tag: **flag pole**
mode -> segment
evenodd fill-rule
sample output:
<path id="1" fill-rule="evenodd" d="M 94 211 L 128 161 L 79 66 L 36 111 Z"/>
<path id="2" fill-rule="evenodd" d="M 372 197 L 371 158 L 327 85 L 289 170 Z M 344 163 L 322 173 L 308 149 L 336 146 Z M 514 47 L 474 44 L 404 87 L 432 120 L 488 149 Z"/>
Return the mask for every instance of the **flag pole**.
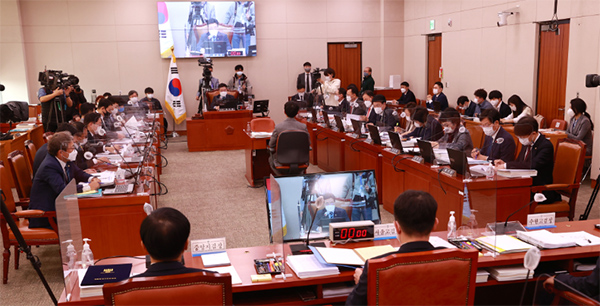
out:
<path id="1" fill-rule="evenodd" d="M 173 122 L 172 137 L 173 138 L 179 137 L 179 134 L 176 132 L 175 128 L 176 124 L 175 119 L 172 115 Z M 173 62 L 176 62 L 176 58 L 174 54 L 174 46 L 171 46 L 171 50 Z M 166 135 L 165 136 L 166 138 Z"/>

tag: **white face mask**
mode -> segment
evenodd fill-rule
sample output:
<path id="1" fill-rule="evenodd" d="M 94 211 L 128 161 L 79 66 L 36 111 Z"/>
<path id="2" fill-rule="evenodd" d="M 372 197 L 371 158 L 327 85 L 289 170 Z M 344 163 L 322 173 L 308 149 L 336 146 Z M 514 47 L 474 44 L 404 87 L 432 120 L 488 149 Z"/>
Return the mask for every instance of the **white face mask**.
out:
<path id="1" fill-rule="evenodd" d="M 332 203 L 326 203 L 325 208 L 326 212 L 329 213 L 333 213 L 335 209 L 335 205 Z"/>
<path id="2" fill-rule="evenodd" d="M 383 108 L 379 107 L 374 107 L 374 110 L 376 114 L 381 115 L 383 112 Z"/>
<path id="3" fill-rule="evenodd" d="M 485 134 L 486 135 L 491 137 L 492 135 L 493 137 L 494 131 L 492 126 L 488 126 L 490 127 L 482 127 L 483 131 Z"/>
<path id="4" fill-rule="evenodd" d="M 150 99 L 154 98 L 153 97 L 153 94 L 147 94 L 147 98 Z"/>
<path id="5" fill-rule="evenodd" d="M 244 71 L 238 71 L 235 73 L 239 76 L 242 76 L 243 72 Z"/>
<path id="6" fill-rule="evenodd" d="M 415 121 L 414 124 L 416 128 L 418 128 L 422 127 L 422 123 L 421 123 L 417 121 Z"/>
<path id="7" fill-rule="evenodd" d="M 497 107 L 499 103 L 499 100 L 490 100 L 490 103 L 495 107 Z"/>
<path id="8" fill-rule="evenodd" d="M 406 88 L 402 88 L 400 89 L 402 93 L 406 93 L 407 89 L 406 91 Z"/>
<path id="9" fill-rule="evenodd" d="M 325 81 L 331 81 L 331 76 L 325 76 Z"/>
<path id="10" fill-rule="evenodd" d="M 517 109 L 515 105 L 511 105 L 509 106 L 512 111 L 515 112 L 517 111 Z"/>
<path id="11" fill-rule="evenodd" d="M 443 132 L 447 134 L 453 133 L 454 132 L 454 128 L 447 126 L 443 128 Z"/>
<path id="12" fill-rule="evenodd" d="M 111 111 L 112 114 L 115 115 L 118 113 L 118 109 L 117 108 L 113 108 Z"/>
<path id="13" fill-rule="evenodd" d="M 80 145 L 82 146 L 86 144 L 87 142 L 87 138 L 84 137 L 82 141 L 80 141 Z"/>
<path id="14" fill-rule="evenodd" d="M 412 120 L 410 116 L 406 116 L 405 118 L 408 122 L 412 122 Z"/>
<path id="15" fill-rule="evenodd" d="M 531 145 L 531 140 L 530 142 L 529 137 L 525 137 L 525 138 L 518 137 L 519 141 L 523 146 L 527 146 Z"/>
<path id="16" fill-rule="evenodd" d="M 368 101 L 364 101 L 366 107 L 369 108 L 371 107 L 372 103 L 373 102 L 366 100 Z"/>
<path id="17" fill-rule="evenodd" d="M 139 102 L 138 101 L 138 97 L 133 97 L 129 100 L 133 103 Z"/>
<path id="18" fill-rule="evenodd" d="M 68 154 L 67 159 L 70 161 L 75 161 L 77 157 L 77 153 L 78 154 L 77 150 L 73 150 L 72 152 Z"/>
<path id="19" fill-rule="evenodd" d="M 215 37 L 213 36 L 217 36 L 218 30 L 209 30 L 209 35 Z"/>
<path id="20" fill-rule="evenodd" d="M 227 94 L 227 92 L 225 91 L 223 91 L 219 93 L 221 97 L 225 98 Z"/>
<path id="21" fill-rule="evenodd" d="M 567 116 L 567 118 L 571 118 L 575 116 L 575 112 L 571 109 L 573 108 L 569 108 L 566 114 Z"/>
<path id="22" fill-rule="evenodd" d="M 473 100 L 474 103 L 479 104 L 478 99 L 476 96 Z"/>
<path id="23" fill-rule="evenodd" d="M 347 101 L 352 101 L 352 100 L 351 96 L 347 95 L 346 98 Z"/>
<path id="24" fill-rule="evenodd" d="M 439 90 L 436 88 L 433 89 L 433 94 L 436 95 L 438 94 Z"/>

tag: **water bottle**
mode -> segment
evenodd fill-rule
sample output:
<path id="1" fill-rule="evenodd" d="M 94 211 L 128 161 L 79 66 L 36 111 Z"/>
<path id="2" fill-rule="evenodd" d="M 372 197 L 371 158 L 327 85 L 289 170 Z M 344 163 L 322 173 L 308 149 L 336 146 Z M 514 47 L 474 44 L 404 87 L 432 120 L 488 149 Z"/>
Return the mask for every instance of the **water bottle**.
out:
<path id="1" fill-rule="evenodd" d="M 82 262 L 82 266 L 84 269 L 90 266 L 94 265 L 94 259 L 93 254 L 88 243 L 88 241 L 92 240 L 88 238 L 84 238 L 83 240 L 84 242 L 81 261 Z"/>
<path id="2" fill-rule="evenodd" d="M 486 172 L 486 178 L 492 180 L 494 179 L 495 175 L 495 167 L 491 164 L 487 167 Z"/>
<path id="3" fill-rule="evenodd" d="M 68 270 L 69 269 L 71 270 L 75 268 L 77 253 L 74 246 L 72 244 L 72 240 L 67 240 L 62 243 L 68 243 L 66 255 L 68 263 L 67 261 Z"/>
<path id="4" fill-rule="evenodd" d="M 247 123 L 247 125 L 246 132 L 249 133 L 251 133 L 251 124 L 249 120 Z"/>
<path id="5" fill-rule="evenodd" d="M 454 215 L 455 212 L 454 211 L 450 211 L 451 216 L 450 216 L 448 224 L 447 234 L 447 238 L 450 239 L 455 239 L 457 235 L 456 231 L 457 231 L 456 223 Z"/>
<path id="6" fill-rule="evenodd" d="M 96 90 L 94 89 L 92 89 L 91 92 L 91 103 L 93 103 L 94 104 L 97 98 Z"/>

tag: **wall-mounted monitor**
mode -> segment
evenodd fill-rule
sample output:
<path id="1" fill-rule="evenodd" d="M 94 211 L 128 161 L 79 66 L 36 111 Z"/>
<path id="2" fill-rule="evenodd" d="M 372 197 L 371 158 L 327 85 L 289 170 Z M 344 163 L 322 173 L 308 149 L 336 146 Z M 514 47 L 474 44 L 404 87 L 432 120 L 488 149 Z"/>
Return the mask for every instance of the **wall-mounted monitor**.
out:
<path id="1" fill-rule="evenodd" d="M 168 59 L 171 55 L 171 47 L 174 47 L 174 53 L 177 58 L 210 57 L 235 57 L 256 56 L 256 34 L 255 1 L 202 1 L 200 2 L 157 2 L 158 13 L 159 36 L 161 57 Z"/>

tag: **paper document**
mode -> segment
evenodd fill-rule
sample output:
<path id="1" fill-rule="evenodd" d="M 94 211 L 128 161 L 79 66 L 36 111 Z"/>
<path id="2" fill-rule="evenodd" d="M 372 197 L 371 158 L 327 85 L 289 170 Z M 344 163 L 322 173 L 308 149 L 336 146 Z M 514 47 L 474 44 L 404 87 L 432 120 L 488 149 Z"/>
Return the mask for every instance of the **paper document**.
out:
<path id="1" fill-rule="evenodd" d="M 498 170 L 497 174 L 501 176 L 508 177 L 532 177 L 537 176 L 537 170 L 529 169 L 498 169 Z"/>
<path id="2" fill-rule="evenodd" d="M 372 258 L 392 252 L 396 251 L 396 249 L 390 245 L 380 245 L 382 246 L 377 246 L 360 248 L 354 249 L 355 253 L 356 253 L 360 256 L 363 261 L 365 261 Z"/>
<path id="3" fill-rule="evenodd" d="M 534 231 L 525 232 L 521 231 L 517 231 L 517 238 L 532 244 L 541 248 L 550 249 L 555 248 L 568 247 L 576 246 L 575 239 L 569 239 L 564 237 L 559 234 L 552 233 L 546 230 L 538 230 Z"/>
<path id="4" fill-rule="evenodd" d="M 360 266 L 364 265 L 364 261 L 353 249 L 335 248 L 329 248 L 317 247 L 316 249 L 326 262 L 330 264 L 351 265 L 356 266 Z"/>
<path id="5" fill-rule="evenodd" d="M 600 245 L 600 237 L 590 234 L 584 231 L 578 231 L 580 232 L 576 232 L 558 233 L 557 235 L 565 239 L 573 241 L 579 246 L 583 246 Z"/>
<path id="6" fill-rule="evenodd" d="M 221 274 L 228 273 L 231 275 L 232 284 L 242 284 L 242 281 L 239 275 L 235 269 L 234 266 L 228 266 L 224 267 L 212 268 L 208 269 L 209 270 L 214 271 Z"/>
<path id="7" fill-rule="evenodd" d="M 267 138 L 271 137 L 272 133 L 270 132 L 251 132 L 251 137 L 254 138 Z"/>
<path id="8" fill-rule="evenodd" d="M 533 247 L 535 247 L 518 239 L 512 236 L 508 235 L 498 235 L 496 236 L 485 236 L 477 238 L 476 241 L 483 244 L 485 246 L 490 249 L 493 249 L 497 252 L 503 254 L 503 253 L 524 252 Z"/>
<path id="9" fill-rule="evenodd" d="M 446 240 L 442 238 L 435 236 L 430 236 L 429 239 L 429 243 L 433 245 L 435 247 L 455 248 L 457 248 L 456 246 L 450 243 Z"/>
<path id="10" fill-rule="evenodd" d="M 205 267 L 226 266 L 231 264 L 231 263 L 226 251 L 222 252 L 221 252 L 205 254 L 201 255 L 202 260 Z"/>
<path id="11" fill-rule="evenodd" d="M 480 160 L 474 159 L 470 157 L 467 157 L 468 164 L 471 165 L 488 165 L 489 163 L 489 161 L 485 160 Z"/>
<path id="12" fill-rule="evenodd" d="M 316 255 L 310 254 L 312 255 L 295 255 L 286 257 L 286 262 L 299 278 L 317 277 L 322 276 L 331 275 L 335 275 L 339 274 L 339 269 L 337 266 L 328 264 L 321 263 L 315 256 Z"/>

